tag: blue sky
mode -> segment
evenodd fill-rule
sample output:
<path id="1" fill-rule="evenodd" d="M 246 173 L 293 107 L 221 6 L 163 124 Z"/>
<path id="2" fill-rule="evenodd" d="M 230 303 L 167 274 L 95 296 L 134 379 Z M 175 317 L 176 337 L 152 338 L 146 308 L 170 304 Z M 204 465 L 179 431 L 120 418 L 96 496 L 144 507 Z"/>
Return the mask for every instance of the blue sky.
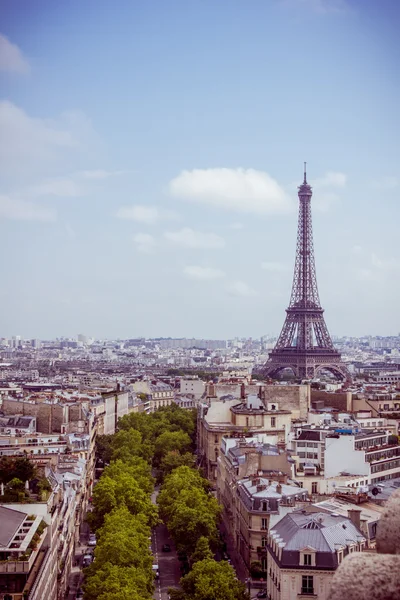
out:
<path id="1" fill-rule="evenodd" d="M 279 333 L 290 294 L 296 239 L 297 201 L 296 186 L 301 182 L 303 159 L 308 161 L 308 177 L 313 189 L 313 223 L 319 291 L 329 329 L 333 335 L 396 334 L 400 329 L 398 310 L 400 290 L 399 203 L 400 180 L 399 141 L 399 3 L 395 0 L 145 0 L 97 1 L 3 0 L 0 6 L 0 221 L 2 239 L 0 335 L 35 337 L 71 336 L 81 332 L 98 337 L 176 336 L 221 338 Z"/>

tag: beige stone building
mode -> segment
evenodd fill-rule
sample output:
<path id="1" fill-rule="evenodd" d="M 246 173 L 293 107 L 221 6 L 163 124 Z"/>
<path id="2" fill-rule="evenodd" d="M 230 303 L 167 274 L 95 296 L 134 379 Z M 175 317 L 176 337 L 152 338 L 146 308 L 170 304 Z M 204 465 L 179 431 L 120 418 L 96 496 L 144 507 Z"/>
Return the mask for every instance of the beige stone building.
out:
<path id="1" fill-rule="evenodd" d="M 220 449 L 222 438 L 226 436 L 241 434 L 245 435 L 262 434 L 268 436 L 268 441 L 275 444 L 285 444 L 291 427 L 291 411 L 282 409 L 278 402 L 265 404 L 259 396 L 250 395 L 240 401 L 236 398 L 219 398 L 214 397 L 208 398 L 207 404 L 199 406 L 198 433 L 198 448 L 200 464 L 204 469 L 207 476 L 211 482 L 215 483 L 217 478 L 217 461 Z"/>
<path id="2" fill-rule="evenodd" d="M 161 381 L 145 379 L 135 382 L 132 386 L 134 391 L 139 394 L 145 394 L 146 398 L 143 402 L 145 406 L 144 412 L 153 412 L 159 408 L 170 405 L 173 403 L 175 396 L 175 391 L 171 386 Z"/>
<path id="3" fill-rule="evenodd" d="M 285 450 L 261 441 L 264 436 L 260 435 L 256 438 L 222 438 L 221 452 L 218 458 L 217 485 L 217 496 L 223 507 L 222 517 L 225 529 L 236 549 L 240 554 L 249 573 L 252 562 L 259 562 L 264 571 L 266 570 L 266 547 L 268 530 L 274 524 L 287 512 L 295 509 L 298 504 L 307 502 L 307 492 L 299 487 L 291 484 L 289 478 L 292 474 L 293 462 Z"/>
<path id="4" fill-rule="evenodd" d="M 327 600 L 330 593 L 333 575 L 345 556 L 352 553 L 362 551 L 365 547 L 367 541 L 353 521 L 349 518 L 333 514 L 319 513 L 309 513 L 305 511 L 295 511 L 285 516 L 269 531 L 267 544 L 268 562 L 267 591 L 269 600 Z"/>

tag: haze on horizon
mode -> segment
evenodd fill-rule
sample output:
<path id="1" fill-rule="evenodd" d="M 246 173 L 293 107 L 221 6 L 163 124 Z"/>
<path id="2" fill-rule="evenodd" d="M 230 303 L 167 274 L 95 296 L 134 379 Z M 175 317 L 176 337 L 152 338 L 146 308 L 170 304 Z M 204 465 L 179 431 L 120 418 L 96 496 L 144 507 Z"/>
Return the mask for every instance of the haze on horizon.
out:
<path id="1" fill-rule="evenodd" d="M 174 337 L 221 339 L 280 333 L 290 295 L 295 254 L 297 221 L 297 185 L 301 184 L 304 159 L 313 193 L 313 226 L 318 285 L 326 322 L 332 335 L 396 335 L 400 330 L 398 310 L 400 296 L 399 195 L 400 188 L 399 133 L 399 4 L 390 0 L 266 0 L 188 3 L 184 0 L 137 2 L 71 2 L 3 0 L 0 7 L 0 209 L 2 240 L 0 336 L 52 338 L 83 333 L 97 338 Z"/>

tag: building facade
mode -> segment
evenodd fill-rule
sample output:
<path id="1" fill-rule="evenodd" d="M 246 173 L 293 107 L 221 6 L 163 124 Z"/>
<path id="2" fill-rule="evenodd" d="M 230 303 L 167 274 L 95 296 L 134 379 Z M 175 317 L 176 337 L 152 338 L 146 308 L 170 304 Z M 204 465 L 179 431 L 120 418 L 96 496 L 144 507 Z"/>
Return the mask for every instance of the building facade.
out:
<path id="1" fill-rule="evenodd" d="M 267 545 L 268 565 L 267 591 L 269 600 L 327 600 L 329 595 L 333 576 L 338 566 L 347 554 L 364 550 L 366 543 L 365 538 L 351 519 L 337 515 L 322 513 L 308 513 L 304 511 L 298 511 L 288 514 L 276 525 L 269 532 Z"/>

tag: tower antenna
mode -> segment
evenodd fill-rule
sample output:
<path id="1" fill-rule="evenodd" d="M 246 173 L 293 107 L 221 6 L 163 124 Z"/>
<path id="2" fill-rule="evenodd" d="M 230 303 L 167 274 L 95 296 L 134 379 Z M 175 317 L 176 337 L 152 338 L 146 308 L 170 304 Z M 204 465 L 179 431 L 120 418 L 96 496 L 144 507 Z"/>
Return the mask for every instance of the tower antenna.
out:
<path id="1" fill-rule="evenodd" d="M 305 161 L 304 164 L 304 179 L 303 183 L 306 184 L 307 184 L 306 173 L 306 167 L 307 163 Z"/>

